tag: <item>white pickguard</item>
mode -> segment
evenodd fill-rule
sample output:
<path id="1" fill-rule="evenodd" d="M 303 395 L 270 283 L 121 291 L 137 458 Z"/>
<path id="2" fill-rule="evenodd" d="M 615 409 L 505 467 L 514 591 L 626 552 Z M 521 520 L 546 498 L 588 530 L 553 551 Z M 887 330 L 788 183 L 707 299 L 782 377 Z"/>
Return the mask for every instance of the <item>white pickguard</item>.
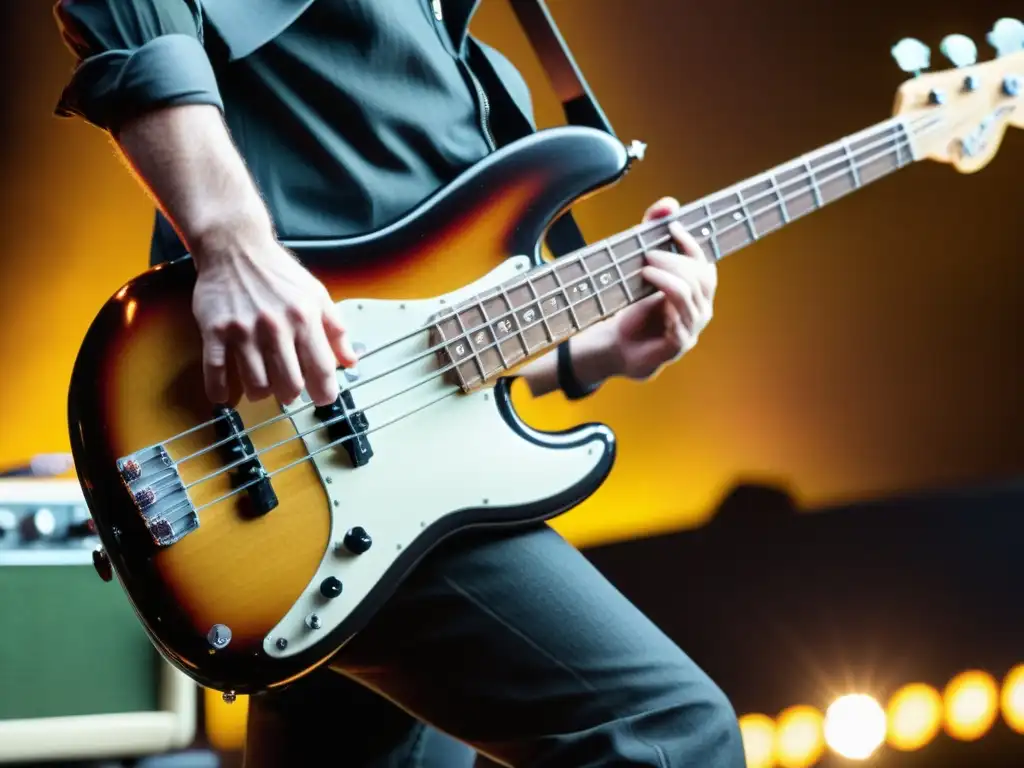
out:
<path id="1" fill-rule="evenodd" d="M 283 659 L 309 649 L 345 620 L 402 552 L 431 524 L 462 509 L 486 506 L 515 507 L 547 499 L 575 485 L 602 462 L 603 446 L 593 443 L 553 450 L 524 439 L 500 416 L 491 387 L 464 395 L 447 379 L 436 375 L 440 359 L 430 349 L 428 324 L 437 313 L 511 277 L 530 266 L 525 256 L 507 261 L 478 282 L 443 297 L 414 301 L 347 300 L 338 304 L 350 336 L 369 350 L 422 328 L 408 339 L 366 357 L 356 368 L 354 382 L 342 379 L 369 420 L 369 438 L 374 454 L 367 465 L 353 469 L 340 446 L 319 450 L 331 442 L 312 408 L 301 399 L 286 408 L 311 453 L 330 500 L 332 543 L 307 589 L 262 643 L 266 654 Z M 354 526 L 362 526 L 372 538 L 372 546 L 364 554 L 354 555 L 339 547 L 346 532 Z M 339 597 L 323 598 L 319 586 L 329 575 L 338 578 L 344 587 Z M 397 367 L 396 371 L 364 384 L 359 383 Z M 414 364 L 401 364 L 419 356 Z"/>

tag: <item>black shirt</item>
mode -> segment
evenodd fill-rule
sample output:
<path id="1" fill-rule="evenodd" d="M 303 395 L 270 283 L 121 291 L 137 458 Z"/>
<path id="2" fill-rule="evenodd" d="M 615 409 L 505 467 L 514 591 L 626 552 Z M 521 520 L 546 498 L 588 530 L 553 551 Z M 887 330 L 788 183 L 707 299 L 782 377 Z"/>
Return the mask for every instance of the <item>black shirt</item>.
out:
<path id="1" fill-rule="evenodd" d="M 259 24 L 258 8 L 221 17 L 218 29 L 209 24 L 215 0 L 206 0 L 207 18 L 197 0 L 65 0 L 57 6 L 58 20 L 80 63 L 58 106 L 57 115 L 78 116 L 108 131 L 130 115 L 164 104 L 206 103 L 221 107 L 233 138 L 267 202 L 281 237 L 340 236 L 373 230 L 395 220 L 489 151 L 494 146 L 483 119 L 480 85 L 467 63 L 465 27 L 476 3 L 448 0 L 463 21 L 453 32 L 431 0 L 315 0 L 277 34 L 249 54 L 233 59 L 226 53 L 234 25 Z M 184 252 L 171 229 L 159 214 L 152 259 L 157 262 Z M 495 64 L 507 80 L 512 66 L 502 59 Z M 526 92 L 521 77 L 511 87 Z"/>

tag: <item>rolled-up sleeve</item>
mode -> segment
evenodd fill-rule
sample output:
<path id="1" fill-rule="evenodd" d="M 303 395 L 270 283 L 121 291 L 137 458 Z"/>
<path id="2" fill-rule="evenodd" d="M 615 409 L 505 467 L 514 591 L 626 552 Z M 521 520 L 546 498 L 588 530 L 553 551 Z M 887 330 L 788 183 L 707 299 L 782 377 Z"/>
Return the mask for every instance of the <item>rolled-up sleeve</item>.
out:
<path id="1" fill-rule="evenodd" d="M 192 104 L 208 104 L 224 109 L 213 68 L 203 45 L 203 22 L 199 0 L 60 0 L 53 11 L 65 42 L 77 58 L 76 67 L 60 98 L 54 114 L 63 117 L 79 117 L 104 130 L 113 131 L 130 118 L 159 107 Z"/>

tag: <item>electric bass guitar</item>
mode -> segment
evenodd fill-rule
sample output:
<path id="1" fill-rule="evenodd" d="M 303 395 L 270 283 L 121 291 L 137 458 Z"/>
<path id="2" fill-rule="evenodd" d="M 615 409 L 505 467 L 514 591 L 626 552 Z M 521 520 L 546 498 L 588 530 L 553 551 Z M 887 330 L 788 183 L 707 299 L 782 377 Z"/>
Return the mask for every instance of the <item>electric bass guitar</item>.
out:
<path id="1" fill-rule="evenodd" d="M 325 662 L 367 622 L 419 559 L 452 532 L 475 526 L 511 526 L 547 520 L 568 510 L 596 491 L 612 467 L 616 441 L 607 426 L 591 423 L 559 433 L 537 431 L 519 419 L 511 406 L 508 372 L 654 291 L 639 275 L 648 250 L 671 247 L 666 219 L 640 225 L 553 261 L 544 261 L 539 244 L 552 221 L 578 199 L 617 182 L 643 154 L 644 144 L 624 145 L 609 134 L 577 126 L 538 132 L 493 153 L 390 227 L 353 239 L 285 242 L 330 291 L 361 356 L 357 366 L 337 372 L 343 394 L 329 407 L 316 407 L 304 396 L 289 405 L 268 399 L 212 409 L 204 395 L 201 340 L 190 313 L 195 270 L 188 257 L 149 270 L 123 286 L 98 312 L 81 346 L 70 384 L 68 420 L 75 465 L 103 547 L 94 556 L 100 575 L 117 576 L 155 646 L 170 662 L 201 685 L 233 695 L 284 686 Z M 970 174 L 991 161 L 1008 126 L 1023 126 L 1024 25 L 1004 18 L 988 37 L 1000 56 L 976 65 L 974 43 L 962 36 L 949 36 L 941 48 L 958 68 L 910 78 L 897 91 L 894 117 L 682 208 L 676 216 L 714 259 L 720 259 L 813 211 L 917 160 L 933 160 Z M 927 68 L 928 48 L 907 38 L 892 53 L 907 71 Z M 421 285 L 469 269 L 480 278 L 441 295 L 423 296 Z"/>

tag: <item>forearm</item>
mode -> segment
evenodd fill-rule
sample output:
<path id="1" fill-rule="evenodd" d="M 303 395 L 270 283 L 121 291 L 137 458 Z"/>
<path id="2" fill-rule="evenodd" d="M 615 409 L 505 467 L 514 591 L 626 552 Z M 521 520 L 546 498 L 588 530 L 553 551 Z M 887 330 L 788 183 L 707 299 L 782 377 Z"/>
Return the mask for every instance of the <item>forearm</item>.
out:
<path id="1" fill-rule="evenodd" d="M 115 139 L 125 158 L 144 186 L 175 228 L 185 245 L 193 254 L 221 252 L 234 240 L 254 242 L 264 238 L 273 238 L 272 220 L 240 155 L 233 143 L 219 110 L 212 105 L 187 105 L 150 111 L 120 126 Z"/>
<path id="2" fill-rule="evenodd" d="M 621 373 L 621 362 L 613 337 L 613 326 L 606 321 L 586 329 L 569 340 L 571 359 L 577 377 L 585 387 L 595 385 Z M 527 382 L 533 396 L 539 397 L 559 389 L 557 348 L 523 367 L 518 374 Z"/>

